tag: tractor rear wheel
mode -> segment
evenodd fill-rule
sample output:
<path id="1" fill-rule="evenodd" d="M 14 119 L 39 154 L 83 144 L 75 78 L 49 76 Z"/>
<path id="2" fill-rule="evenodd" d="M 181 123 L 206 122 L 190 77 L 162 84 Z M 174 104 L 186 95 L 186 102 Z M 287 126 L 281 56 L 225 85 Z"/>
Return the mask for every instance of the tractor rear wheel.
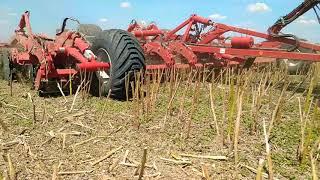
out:
<path id="1" fill-rule="evenodd" d="M 110 63 L 111 67 L 108 71 L 97 71 L 93 76 L 91 87 L 91 93 L 96 96 L 106 96 L 110 93 L 110 97 L 114 99 L 123 100 L 132 97 L 131 88 L 126 89 L 126 85 L 130 85 L 132 81 L 135 82 L 135 72 L 144 71 L 145 67 L 145 58 L 143 54 L 143 51 L 137 40 L 132 35 L 125 31 L 116 29 L 112 29 L 110 30 L 106 30 L 98 34 L 92 44 L 91 49 L 97 57 L 98 61 L 106 62 Z"/>

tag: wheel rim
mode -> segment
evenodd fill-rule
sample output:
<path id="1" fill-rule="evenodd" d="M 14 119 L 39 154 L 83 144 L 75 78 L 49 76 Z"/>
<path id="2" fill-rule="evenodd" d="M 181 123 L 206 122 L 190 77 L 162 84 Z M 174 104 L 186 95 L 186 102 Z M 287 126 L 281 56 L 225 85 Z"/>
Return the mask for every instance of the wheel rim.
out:
<path id="1" fill-rule="evenodd" d="M 106 82 L 110 79 L 111 73 L 111 68 L 112 64 L 111 63 L 111 59 L 109 54 L 107 50 L 103 48 L 102 48 L 98 49 L 98 50 L 96 54 L 97 58 L 97 61 L 104 62 L 106 62 L 110 64 L 110 68 L 108 70 L 102 71 L 97 71 L 97 76 L 98 76 L 104 80 L 103 84 L 104 83 L 108 83 Z"/>

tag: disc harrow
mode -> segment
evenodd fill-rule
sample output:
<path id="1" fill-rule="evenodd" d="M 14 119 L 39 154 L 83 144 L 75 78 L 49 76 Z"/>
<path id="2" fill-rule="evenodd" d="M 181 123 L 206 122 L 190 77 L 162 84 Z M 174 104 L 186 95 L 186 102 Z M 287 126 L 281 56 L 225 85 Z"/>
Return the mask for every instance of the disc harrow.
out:
<path id="1" fill-rule="evenodd" d="M 132 33 L 139 41 L 147 58 L 147 69 L 183 68 L 196 67 L 224 67 L 237 65 L 243 67 L 250 67 L 252 64 L 274 62 L 277 60 L 288 59 L 292 62 L 297 61 L 320 62 L 320 55 L 316 53 L 320 50 L 320 45 L 304 41 L 291 34 L 282 34 L 281 30 L 296 19 L 301 16 L 309 10 L 317 6 L 320 2 L 317 0 L 309 0 L 304 2 L 286 16 L 284 16 L 268 29 L 267 33 L 259 32 L 252 30 L 228 25 L 212 21 L 211 19 L 194 14 L 187 19 L 172 30 L 163 30 L 154 23 L 144 26 L 140 25 L 137 21 L 133 20 L 128 27 L 127 31 Z M 304 49 L 308 52 L 301 52 L 300 49 Z M 239 36 L 231 36 L 234 34 L 239 34 Z"/>

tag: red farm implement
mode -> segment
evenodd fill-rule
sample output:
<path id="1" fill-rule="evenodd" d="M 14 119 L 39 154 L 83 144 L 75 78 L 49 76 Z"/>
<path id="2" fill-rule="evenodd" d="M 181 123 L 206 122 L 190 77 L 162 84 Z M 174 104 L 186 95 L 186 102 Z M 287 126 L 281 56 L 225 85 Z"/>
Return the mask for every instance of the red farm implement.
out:
<path id="1" fill-rule="evenodd" d="M 273 62 L 277 59 L 290 59 L 291 65 L 295 66 L 303 61 L 316 62 L 320 62 L 320 55 L 315 53 L 320 50 L 319 45 L 300 40 L 296 36 L 289 34 L 282 34 L 280 31 L 289 24 L 305 13 L 310 9 L 314 9 L 319 20 L 317 11 L 319 11 L 319 0 L 309 0 L 304 2 L 287 15 L 279 19 L 274 25 L 269 28 L 267 33 L 263 33 L 252 30 L 245 29 L 214 22 L 211 20 L 194 14 L 188 19 L 172 30 L 161 30 L 156 24 L 152 23 L 147 26 L 142 26 L 133 19 L 127 30 L 137 37 L 144 50 L 147 60 L 147 69 L 181 68 L 210 66 L 208 67 L 223 67 L 231 65 L 242 65 L 242 67 L 249 67 L 255 63 Z M 229 36 L 236 33 L 242 36 Z M 259 43 L 255 43 L 255 39 L 260 39 Z"/>
<path id="2" fill-rule="evenodd" d="M 95 36 L 90 43 L 86 40 L 86 36 L 78 31 L 69 31 L 65 30 L 67 22 L 71 20 L 80 23 L 76 20 L 71 18 L 64 19 L 62 27 L 53 39 L 43 35 L 33 34 L 29 18 L 30 13 L 27 11 L 22 16 L 18 27 L 15 32 L 15 35 L 10 45 L 11 46 L 7 61 L 1 61 L 4 77 L 12 81 L 18 79 L 19 75 L 32 81 L 33 87 L 43 93 L 59 92 L 57 87 L 68 92 L 70 91 L 70 85 L 78 86 L 83 83 L 83 77 L 91 77 L 90 92 L 94 95 L 107 95 L 110 91 L 110 96 L 117 99 L 125 99 L 128 94 L 125 90 L 125 83 L 128 81 L 133 81 L 133 73 L 145 69 L 144 58 L 141 47 L 135 38 L 127 32 L 122 30 L 107 30 L 95 33 Z"/>

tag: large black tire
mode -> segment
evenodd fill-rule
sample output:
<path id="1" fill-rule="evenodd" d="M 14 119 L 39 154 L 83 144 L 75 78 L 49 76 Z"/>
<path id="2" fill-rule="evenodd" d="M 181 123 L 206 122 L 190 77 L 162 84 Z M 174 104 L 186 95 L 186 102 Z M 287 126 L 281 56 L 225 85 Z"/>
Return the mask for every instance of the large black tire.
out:
<path id="1" fill-rule="evenodd" d="M 8 51 L 4 50 L 0 50 L 0 77 L 5 80 L 9 80 L 10 72 L 9 61 L 8 56 L 8 54 L 9 56 Z"/>
<path id="2" fill-rule="evenodd" d="M 135 72 L 144 71 L 145 67 L 145 58 L 143 54 L 143 50 L 137 40 L 130 34 L 127 31 L 115 29 L 105 30 L 98 34 L 93 42 L 91 49 L 97 57 L 98 61 L 109 62 L 111 65 L 110 71 L 104 72 L 108 74 L 109 78 L 106 78 L 106 76 L 101 75 L 101 72 L 96 72 L 93 76 L 91 89 L 91 93 L 96 96 L 102 95 L 103 96 L 107 96 L 110 90 L 110 97 L 114 99 L 123 100 L 130 98 L 132 94 L 129 87 L 129 92 L 127 93 L 126 85 L 132 83 L 130 82 L 135 82 Z"/>

